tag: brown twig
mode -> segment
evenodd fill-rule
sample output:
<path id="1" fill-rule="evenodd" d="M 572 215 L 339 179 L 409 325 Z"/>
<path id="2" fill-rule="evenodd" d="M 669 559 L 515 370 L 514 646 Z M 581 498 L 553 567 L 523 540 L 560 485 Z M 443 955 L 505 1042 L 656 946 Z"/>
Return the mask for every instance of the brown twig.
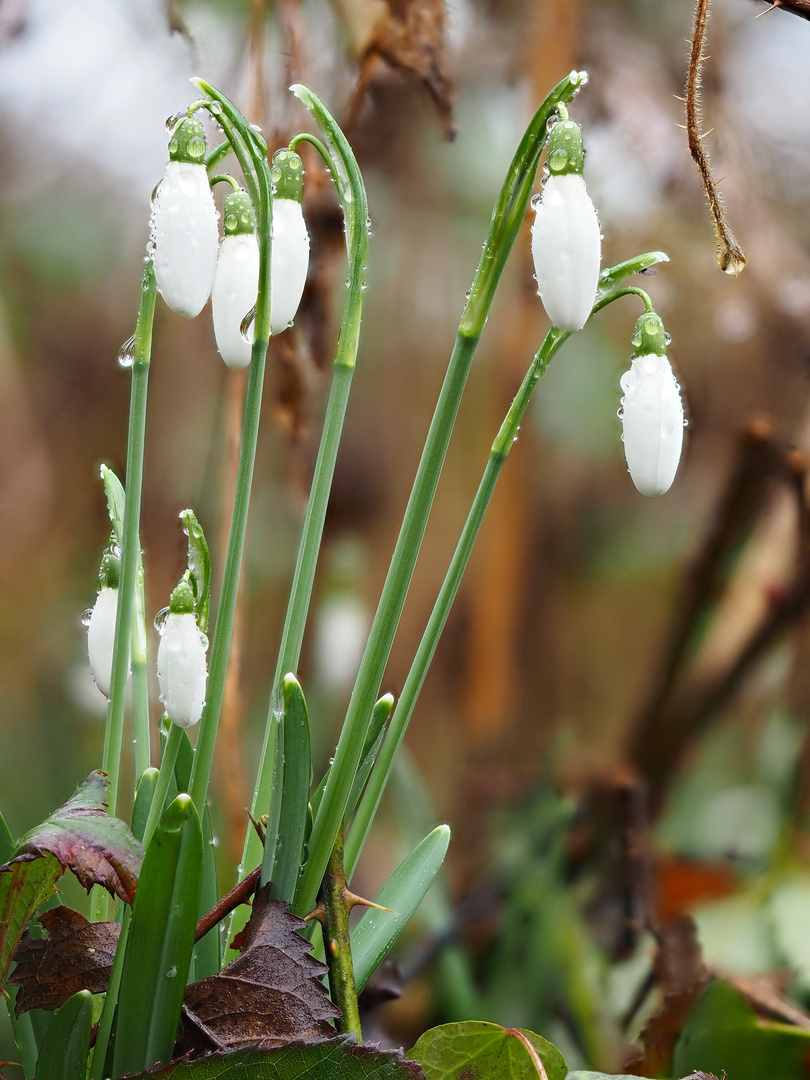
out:
<path id="1" fill-rule="evenodd" d="M 246 902 L 255 890 L 259 880 L 261 867 L 259 866 L 240 882 L 227 894 L 204 916 L 198 922 L 195 933 L 195 944 L 218 923 L 241 904 Z"/>
<path id="2" fill-rule="evenodd" d="M 780 9 L 784 10 L 806 20 L 810 21 L 810 0 L 756 0 L 757 3 L 765 2 L 769 5 L 761 14 L 765 14 L 769 11 Z"/>
<path id="3" fill-rule="evenodd" d="M 686 126 L 689 148 L 698 169 L 707 197 L 716 232 L 718 265 L 727 274 L 738 275 L 745 266 L 746 258 L 728 223 L 709 160 L 702 143 L 704 135 L 701 130 L 700 91 L 701 69 L 705 58 L 704 49 L 705 33 L 709 15 L 710 0 L 697 0 L 691 52 L 686 85 Z"/>

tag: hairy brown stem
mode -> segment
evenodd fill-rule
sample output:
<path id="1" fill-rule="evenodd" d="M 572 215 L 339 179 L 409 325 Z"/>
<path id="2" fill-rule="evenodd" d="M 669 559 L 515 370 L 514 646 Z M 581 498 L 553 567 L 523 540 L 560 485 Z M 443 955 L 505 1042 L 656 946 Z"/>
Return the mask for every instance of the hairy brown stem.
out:
<path id="1" fill-rule="evenodd" d="M 697 0 L 690 60 L 686 85 L 686 127 L 690 152 L 697 166 L 707 197 L 716 232 L 718 265 L 724 272 L 735 275 L 739 274 L 745 266 L 746 258 L 729 225 L 711 168 L 709 160 L 702 143 L 704 135 L 701 129 L 700 94 L 701 71 L 704 59 L 704 42 L 709 13 L 710 0 Z"/>

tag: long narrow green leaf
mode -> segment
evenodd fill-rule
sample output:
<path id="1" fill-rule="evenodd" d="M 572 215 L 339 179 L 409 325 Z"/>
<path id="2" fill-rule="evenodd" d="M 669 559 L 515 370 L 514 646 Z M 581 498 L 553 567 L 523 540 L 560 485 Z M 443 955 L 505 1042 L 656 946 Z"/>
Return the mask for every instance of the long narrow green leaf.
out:
<path id="1" fill-rule="evenodd" d="M 451 833 L 448 825 L 441 825 L 434 830 L 408 855 L 383 886 L 375 898 L 376 903 L 391 910 L 385 911 L 369 908 L 351 933 L 351 945 L 357 991 L 361 991 L 402 932 L 429 888 L 443 862 L 449 843 Z"/>
<path id="2" fill-rule="evenodd" d="M 37 1063 L 36 1075 L 41 1080 L 84 1080 L 86 1071 L 92 1022 L 93 996 L 89 990 L 81 990 L 68 999 L 55 1013 L 42 1042 Z"/>
<path id="3" fill-rule="evenodd" d="M 13 837 L 9 829 L 1 812 L 0 814 L 0 865 L 5 863 L 10 859 L 16 845 Z"/>
<path id="4" fill-rule="evenodd" d="M 121 1076 L 171 1059 L 193 947 L 202 877 L 203 843 L 199 816 L 190 797 L 181 793 L 165 811 L 146 854 L 133 909 L 121 982 L 114 1045 L 114 1075 Z"/>
<path id="5" fill-rule="evenodd" d="M 292 901 L 299 876 L 307 819 L 309 793 L 312 782 L 312 767 L 308 713 L 303 691 L 295 676 L 290 673 L 285 676 L 282 685 L 284 715 L 280 734 L 283 740 L 283 788 L 277 841 L 274 853 L 266 846 L 262 874 L 263 883 L 271 881 L 270 898 Z"/>
<path id="6" fill-rule="evenodd" d="M 131 830 L 133 834 L 139 841 L 143 840 L 144 832 L 156 786 L 159 773 L 158 769 L 151 767 L 143 773 L 137 786 L 131 820 Z"/>

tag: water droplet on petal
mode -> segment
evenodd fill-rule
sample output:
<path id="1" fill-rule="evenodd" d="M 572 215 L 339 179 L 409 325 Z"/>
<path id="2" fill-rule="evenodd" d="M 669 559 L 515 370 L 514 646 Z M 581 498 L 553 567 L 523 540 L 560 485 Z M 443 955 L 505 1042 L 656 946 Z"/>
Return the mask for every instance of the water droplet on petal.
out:
<path id="1" fill-rule="evenodd" d="M 154 621 L 155 629 L 162 635 L 165 624 L 170 612 L 170 608 L 168 606 L 161 609 L 156 615 Z"/>
<path id="2" fill-rule="evenodd" d="M 81 622 L 85 627 L 89 626 L 91 619 L 93 614 L 94 608 L 91 607 L 84 610 L 81 616 Z"/>

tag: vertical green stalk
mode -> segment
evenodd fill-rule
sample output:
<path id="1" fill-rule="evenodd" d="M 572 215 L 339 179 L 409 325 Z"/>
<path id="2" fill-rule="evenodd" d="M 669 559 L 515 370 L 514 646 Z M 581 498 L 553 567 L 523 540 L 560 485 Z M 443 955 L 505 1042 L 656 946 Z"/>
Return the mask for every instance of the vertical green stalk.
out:
<path id="1" fill-rule="evenodd" d="M 142 838 L 143 847 L 146 852 L 162 814 L 165 801 L 173 777 L 179 749 L 183 739 L 183 729 L 171 722 L 162 758 L 158 776 Z"/>
<path id="2" fill-rule="evenodd" d="M 335 1024 L 339 1033 L 353 1036 L 358 1043 L 362 1042 L 362 1035 L 349 932 L 349 914 L 354 901 L 347 887 L 343 863 L 343 829 L 338 832 L 319 895 L 319 906 L 322 913 L 322 923 L 331 998 L 342 1014 Z"/>
<path id="3" fill-rule="evenodd" d="M 431 424 L 388 573 L 364 653 L 326 787 L 309 842 L 309 857 L 300 883 L 294 910 L 307 912 L 312 907 L 341 822 L 365 740 L 365 735 L 402 611 L 470 367 L 504 267 L 525 216 L 546 135 L 547 121 L 560 103 L 569 102 L 588 76 L 574 71 L 556 86 L 532 119 L 513 158 L 494 209 L 482 255 L 463 313 L 458 334 Z"/>
<path id="4" fill-rule="evenodd" d="M 396 705 L 367 785 L 355 815 L 345 849 L 346 875 L 351 878 L 370 829 L 399 748 L 432 660 L 502 468 L 517 436 L 517 432 L 533 391 L 555 353 L 570 335 L 553 326 L 546 336 L 527 373 L 492 445 L 488 460 L 464 527 L 411 667 Z"/>
<path id="5" fill-rule="evenodd" d="M 121 542 L 121 572 L 112 664 L 110 693 L 101 768 L 109 777 L 107 800 L 110 812 L 115 815 L 117 808 L 127 684 L 138 572 L 140 507 L 142 491 L 147 395 L 156 294 L 154 267 L 150 257 L 144 268 L 141 297 L 135 329 L 127 453 L 124 515 Z M 94 921 L 103 919 L 107 904 L 106 893 L 96 888 L 92 905 Z"/>
<path id="6" fill-rule="evenodd" d="M 254 201 L 260 257 L 259 283 L 249 377 L 245 403 L 242 436 L 233 509 L 223 575 L 222 588 L 212 642 L 205 707 L 202 715 L 188 794 L 201 815 L 205 805 L 221 708 L 237 598 L 259 426 L 266 356 L 270 333 L 270 267 L 272 215 L 269 167 L 263 142 L 232 103 L 206 82 L 196 79 L 196 84 L 213 101 L 218 101 L 221 109 L 218 117 L 240 163 Z"/>
<path id="7" fill-rule="evenodd" d="M 361 174 L 352 150 L 338 125 L 317 97 L 304 87 L 296 86 L 293 90 L 315 117 L 326 139 L 327 148 L 311 136 L 299 136 L 290 143 L 292 149 L 301 141 L 311 141 L 323 156 L 335 179 L 345 221 L 349 282 L 333 369 L 333 378 L 300 541 L 272 687 L 264 740 L 251 807 L 254 816 L 268 812 L 273 782 L 273 732 L 277 723 L 274 714 L 281 711 L 280 692 L 281 681 L 286 674 L 297 670 L 335 467 L 359 346 L 368 255 L 367 198 Z M 241 865 L 246 870 L 262 859 L 259 840 L 250 828 L 246 834 Z"/>

